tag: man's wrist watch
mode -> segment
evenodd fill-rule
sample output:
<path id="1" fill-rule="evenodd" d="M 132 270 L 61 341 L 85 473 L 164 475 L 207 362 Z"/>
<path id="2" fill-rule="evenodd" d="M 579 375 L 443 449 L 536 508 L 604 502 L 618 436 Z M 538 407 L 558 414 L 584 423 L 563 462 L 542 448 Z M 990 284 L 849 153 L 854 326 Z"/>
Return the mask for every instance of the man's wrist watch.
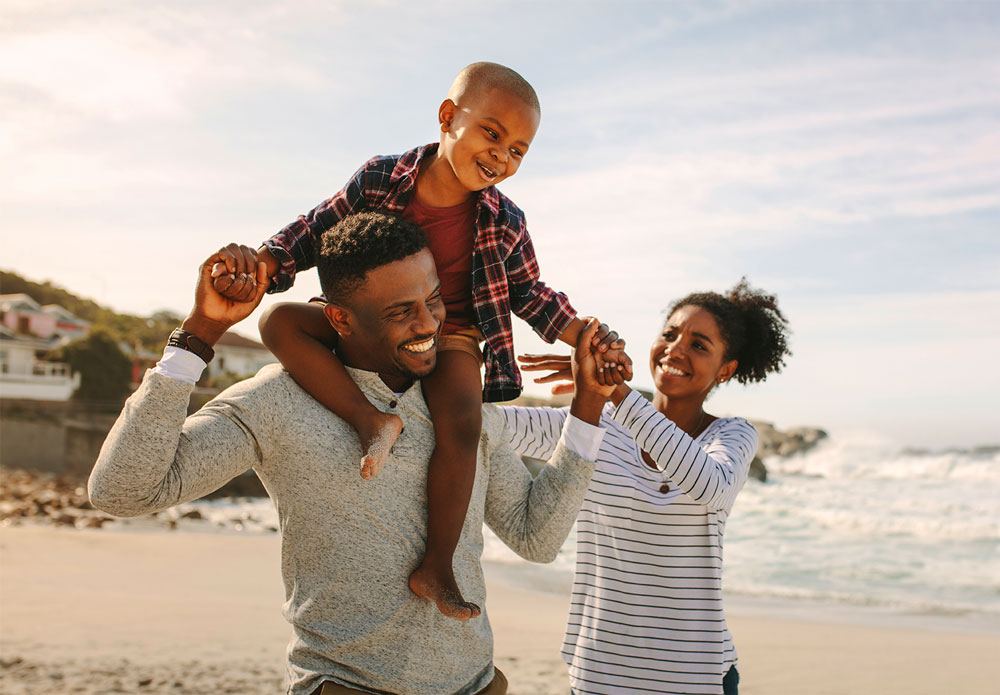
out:
<path id="1" fill-rule="evenodd" d="M 203 340 L 197 336 L 180 328 L 177 328 L 171 332 L 167 342 L 168 346 L 178 347 L 193 353 L 202 359 L 204 362 L 209 363 L 214 357 L 214 349 Z"/>

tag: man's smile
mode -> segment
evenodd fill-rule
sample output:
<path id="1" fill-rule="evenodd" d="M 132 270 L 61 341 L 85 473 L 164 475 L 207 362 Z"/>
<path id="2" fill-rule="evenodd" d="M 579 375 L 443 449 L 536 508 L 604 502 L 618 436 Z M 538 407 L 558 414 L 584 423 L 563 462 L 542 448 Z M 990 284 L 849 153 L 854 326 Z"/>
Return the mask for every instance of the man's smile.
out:
<path id="1" fill-rule="evenodd" d="M 402 345 L 402 349 L 415 353 L 424 353 L 430 350 L 434 347 L 436 341 L 434 336 L 429 337 L 431 338 L 424 339 L 419 342 L 410 343 Z"/>

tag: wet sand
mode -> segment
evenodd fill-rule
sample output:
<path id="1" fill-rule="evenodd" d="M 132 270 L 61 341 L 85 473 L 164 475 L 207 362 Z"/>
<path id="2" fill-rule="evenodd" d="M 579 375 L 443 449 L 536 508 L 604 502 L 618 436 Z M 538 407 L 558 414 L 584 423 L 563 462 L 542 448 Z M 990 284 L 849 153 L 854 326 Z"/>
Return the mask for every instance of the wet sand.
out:
<path id="1" fill-rule="evenodd" d="M 22 526 L 0 529 L 0 692 L 10 695 L 45 692 L 84 693 L 244 693 L 250 695 L 284 692 L 282 660 L 290 629 L 280 616 L 283 592 L 278 571 L 278 536 L 64 529 Z M 883 693 L 984 695 L 996 692 L 991 663 L 1000 650 L 1000 633 L 994 630 L 959 630 L 859 618 L 859 614 L 813 614 L 784 602 L 779 608 L 735 604 L 729 609 L 730 624 L 741 655 L 742 695 L 785 695 Z M 488 605 L 496 639 L 496 661 L 509 677 L 512 695 L 566 695 L 569 685 L 558 653 L 568 597 L 519 589 L 509 584 L 498 571 L 490 574 Z"/>

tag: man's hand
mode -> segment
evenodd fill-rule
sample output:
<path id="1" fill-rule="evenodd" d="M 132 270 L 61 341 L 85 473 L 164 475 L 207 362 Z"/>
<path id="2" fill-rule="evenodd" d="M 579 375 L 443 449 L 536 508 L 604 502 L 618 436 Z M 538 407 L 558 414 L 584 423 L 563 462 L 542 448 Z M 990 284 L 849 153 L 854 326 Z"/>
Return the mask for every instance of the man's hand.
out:
<path id="1" fill-rule="evenodd" d="M 570 408 L 571 414 L 584 421 L 595 425 L 599 423 L 601 411 L 605 402 L 615 388 L 615 384 L 606 384 L 601 381 L 598 374 L 598 358 L 593 342 L 601 324 L 595 319 L 590 319 L 578 337 L 571 361 L 571 368 L 575 390 L 574 398 Z"/>
<path id="2" fill-rule="evenodd" d="M 213 268 L 237 256 L 247 258 L 246 252 L 254 253 L 248 247 L 231 244 L 212 255 L 201 265 L 193 309 L 181 326 L 185 330 L 197 336 L 210 345 L 214 345 L 228 329 L 251 314 L 259 304 L 265 293 L 269 282 L 264 262 L 258 262 L 251 266 L 252 273 L 249 293 L 242 291 L 243 299 L 235 300 L 222 295 L 214 286 Z"/>
<path id="3" fill-rule="evenodd" d="M 605 385 L 619 385 L 632 379 L 633 375 L 631 358 L 624 351 L 625 341 L 619 337 L 619 334 L 604 323 L 600 323 L 591 343 L 596 353 L 598 380 Z"/>
<path id="4" fill-rule="evenodd" d="M 215 290 L 224 298 L 237 302 L 249 302 L 254 300 L 257 276 L 257 268 L 259 261 L 268 259 L 258 257 L 258 252 L 246 246 L 231 243 L 218 251 L 219 258 L 213 263 L 211 270 L 212 283 Z"/>

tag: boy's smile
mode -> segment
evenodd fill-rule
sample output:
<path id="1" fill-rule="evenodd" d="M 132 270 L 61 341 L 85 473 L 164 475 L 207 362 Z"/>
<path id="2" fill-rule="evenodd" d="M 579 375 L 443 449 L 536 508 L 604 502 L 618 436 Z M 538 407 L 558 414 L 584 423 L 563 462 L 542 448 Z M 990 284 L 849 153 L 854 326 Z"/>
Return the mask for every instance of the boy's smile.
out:
<path id="1" fill-rule="evenodd" d="M 427 167 L 424 185 L 419 187 L 421 197 L 428 205 L 443 206 L 458 204 L 473 193 L 511 177 L 516 172 L 534 137 L 540 121 L 539 111 L 519 98 L 499 87 L 464 93 L 457 104 L 447 98 L 440 107 L 441 140 L 436 159 Z"/>

